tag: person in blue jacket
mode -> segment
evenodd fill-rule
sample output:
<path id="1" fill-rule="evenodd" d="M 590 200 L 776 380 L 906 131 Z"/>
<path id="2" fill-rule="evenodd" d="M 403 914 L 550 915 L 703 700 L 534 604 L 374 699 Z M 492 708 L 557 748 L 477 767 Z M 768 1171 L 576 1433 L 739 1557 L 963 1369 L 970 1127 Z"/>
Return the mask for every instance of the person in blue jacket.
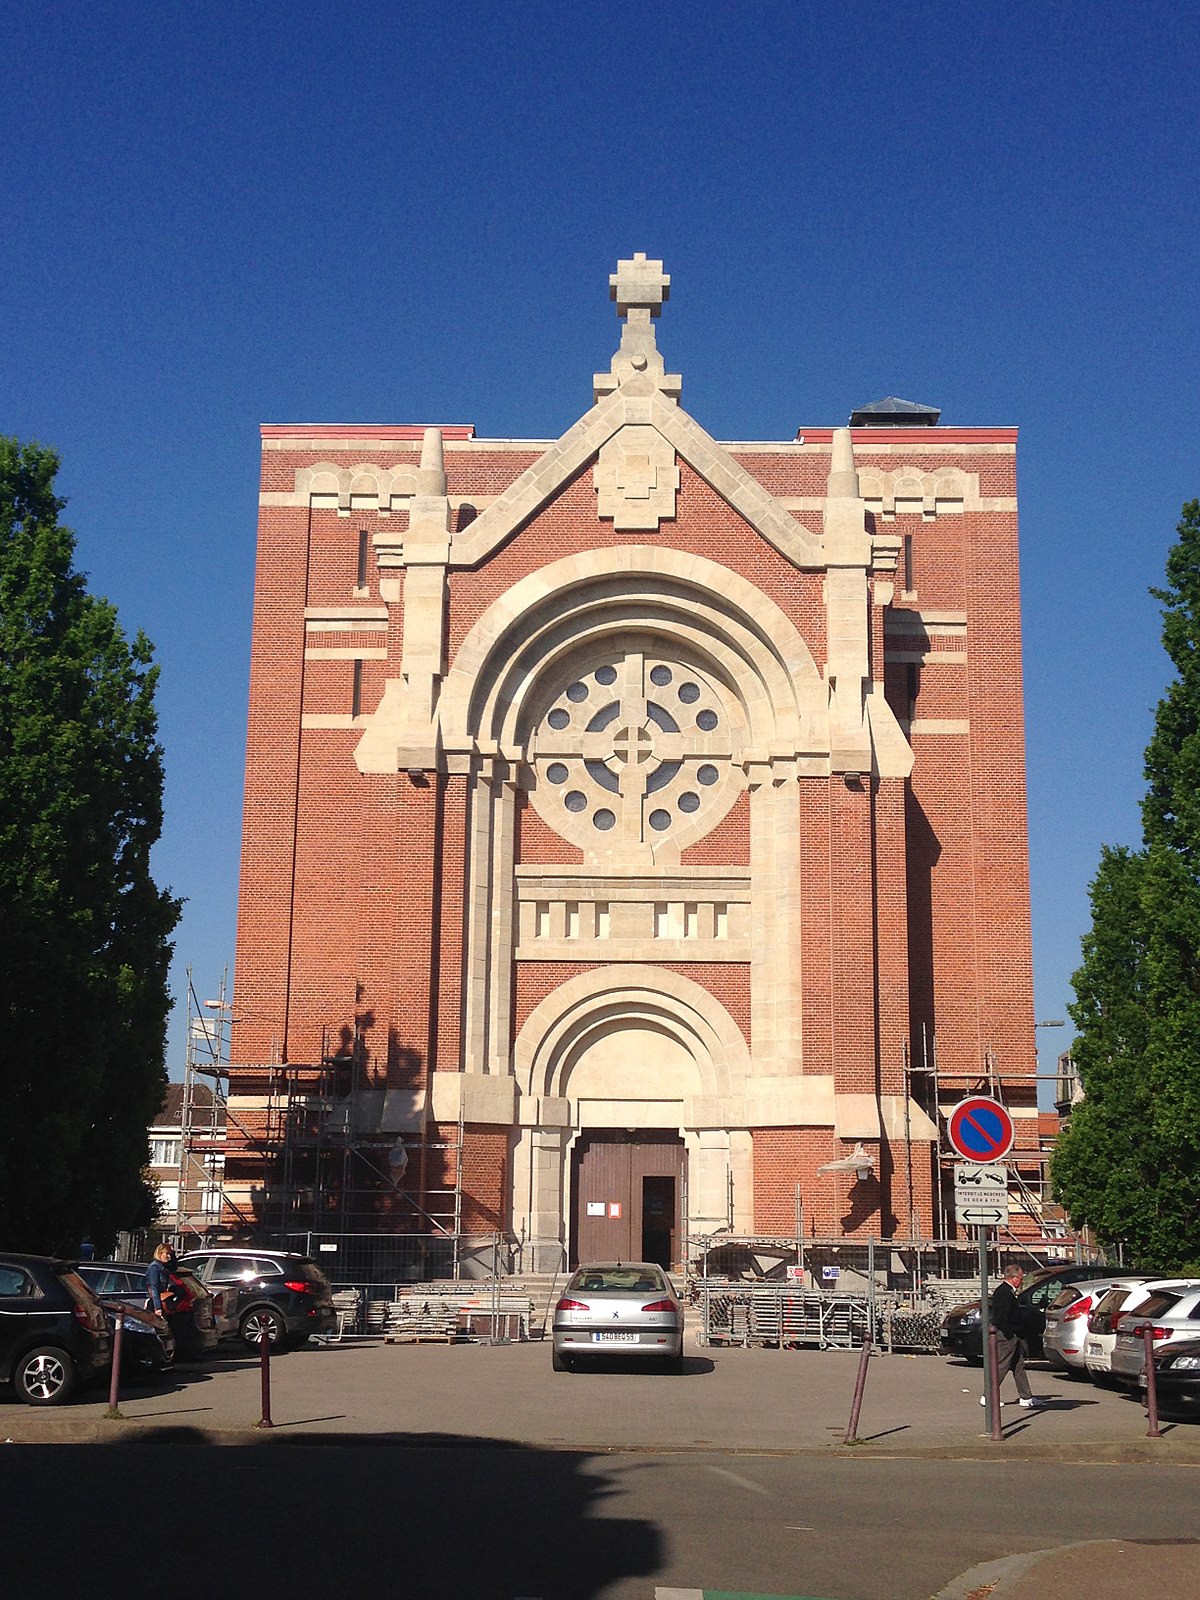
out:
<path id="1" fill-rule="evenodd" d="M 175 1261 L 175 1254 L 170 1245 L 164 1242 L 157 1245 L 146 1275 L 151 1308 L 157 1315 L 166 1318 L 172 1307 L 173 1295 L 170 1273 Z"/>

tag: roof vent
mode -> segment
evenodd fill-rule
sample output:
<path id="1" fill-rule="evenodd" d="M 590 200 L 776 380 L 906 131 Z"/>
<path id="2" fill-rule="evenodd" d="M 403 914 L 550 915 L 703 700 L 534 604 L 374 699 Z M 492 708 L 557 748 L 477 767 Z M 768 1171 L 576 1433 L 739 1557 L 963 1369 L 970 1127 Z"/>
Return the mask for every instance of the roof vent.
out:
<path id="1" fill-rule="evenodd" d="M 929 407 L 893 396 L 890 396 L 852 411 L 850 419 L 850 427 L 937 426 L 941 409 Z"/>

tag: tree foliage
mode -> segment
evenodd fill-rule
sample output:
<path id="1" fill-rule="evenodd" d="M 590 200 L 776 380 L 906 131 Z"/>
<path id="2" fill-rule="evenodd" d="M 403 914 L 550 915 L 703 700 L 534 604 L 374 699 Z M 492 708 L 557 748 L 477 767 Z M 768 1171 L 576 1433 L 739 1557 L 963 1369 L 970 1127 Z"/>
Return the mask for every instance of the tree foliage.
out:
<path id="1" fill-rule="evenodd" d="M 1105 1244 L 1125 1243 L 1136 1264 L 1170 1271 L 1200 1262 L 1200 501 L 1187 502 L 1166 567 L 1167 587 L 1153 592 L 1163 605 L 1163 642 L 1177 674 L 1159 704 L 1145 759 L 1146 791 L 1142 806 L 1143 844 L 1139 852 L 1105 849 L 1092 890 L 1092 929 L 1083 941 L 1083 964 L 1074 979 L 1077 1000 L 1070 1011 L 1079 1031 L 1073 1051 L 1085 1097 L 1058 1143 L 1052 1171 L 1056 1191 L 1076 1224 L 1088 1223 Z"/>
<path id="2" fill-rule="evenodd" d="M 128 641 L 109 602 L 88 593 L 84 576 L 74 570 L 75 535 L 57 519 L 65 503 L 53 493 L 59 458 L 48 449 L 0 437 L 0 1236 L 11 1249 L 73 1251 L 86 1235 L 104 1248 L 120 1228 L 142 1226 L 154 1216 L 154 1196 L 142 1175 L 148 1159 L 147 1128 L 164 1101 L 168 962 L 180 905 L 152 882 L 148 856 L 161 831 L 163 774 L 154 701 L 157 671 L 145 636 Z"/>

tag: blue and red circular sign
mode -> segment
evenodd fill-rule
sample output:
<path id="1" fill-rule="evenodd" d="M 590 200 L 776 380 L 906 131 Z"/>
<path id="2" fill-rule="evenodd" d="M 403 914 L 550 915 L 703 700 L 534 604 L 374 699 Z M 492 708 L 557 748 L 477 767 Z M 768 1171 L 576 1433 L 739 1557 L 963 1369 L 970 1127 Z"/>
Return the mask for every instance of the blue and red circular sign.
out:
<path id="1" fill-rule="evenodd" d="M 985 1163 L 1002 1159 L 1010 1150 L 1014 1141 L 1014 1127 L 1011 1117 L 1003 1105 L 990 1097 L 974 1096 L 963 1101 L 953 1108 L 948 1117 L 948 1137 L 953 1150 L 966 1161 Z"/>

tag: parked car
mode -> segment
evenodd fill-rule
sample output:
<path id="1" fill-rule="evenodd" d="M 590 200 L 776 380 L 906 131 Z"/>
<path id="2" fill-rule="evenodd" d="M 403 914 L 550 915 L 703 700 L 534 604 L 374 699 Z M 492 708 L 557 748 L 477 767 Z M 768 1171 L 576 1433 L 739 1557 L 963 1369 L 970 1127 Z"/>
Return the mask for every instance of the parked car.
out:
<path id="1" fill-rule="evenodd" d="M 102 1306 L 71 1262 L 45 1256 L 5 1253 L 0 1254 L 0 1381 L 12 1383 L 18 1399 L 30 1405 L 51 1405 L 66 1402 L 77 1386 L 106 1372 L 112 1359 L 109 1326 Z"/>
<path id="2" fill-rule="evenodd" d="M 138 1377 L 157 1376 L 172 1369 L 175 1357 L 175 1338 L 168 1324 L 151 1312 L 123 1302 L 101 1299 L 113 1339 L 114 1359 L 116 1348 L 115 1327 L 118 1310 L 124 1317 L 121 1341 L 121 1379 L 125 1381 Z"/>
<path id="3" fill-rule="evenodd" d="M 257 1351 L 264 1336 L 273 1348 L 302 1344 L 312 1336 L 335 1332 L 338 1323 L 329 1280 L 315 1261 L 301 1254 L 257 1249 L 217 1248 L 186 1253 L 182 1259 L 211 1291 L 235 1289 L 236 1293 L 236 1333 L 249 1348 Z"/>
<path id="4" fill-rule="evenodd" d="M 1042 1340 L 1044 1355 L 1050 1366 L 1069 1375 L 1086 1376 L 1085 1354 L 1090 1316 L 1104 1295 L 1119 1285 L 1133 1285 L 1137 1280 L 1109 1275 L 1062 1286 L 1046 1311 Z"/>
<path id="5" fill-rule="evenodd" d="M 176 1357 L 182 1361 L 202 1360 L 216 1349 L 218 1334 L 211 1294 L 187 1265 L 180 1261 L 171 1271 L 171 1285 L 174 1291 L 173 1305 L 166 1319 L 174 1339 Z M 145 1263 L 90 1262 L 81 1264 L 79 1270 L 94 1292 L 105 1300 L 121 1302 L 145 1310 L 149 1304 L 146 1276 L 149 1265 Z"/>
<path id="6" fill-rule="evenodd" d="M 1171 1341 L 1154 1354 L 1157 1402 L 1165 1410 L 1183 1410 L 1200 1405 L 1200 1339 L 1182 1339 Z M 1145 1387 L 1144 1372 L 1141 1386 Z"/>
<path id="7" fill-rule="evenodd" d="M 1135 1311 L 1158 1289 L 1182 1289 L 1188 1287 L 1191 1280 L 1135 1278 L 1116 1284 L 1102 1296 L 1088 1317 L 1088 1331 L 1084 1348 L 1084 1364 L 1089 1378 L 1100 1385 L 1112 1383 L 1111 1360 L 1116 1338 L 1116 1321 L 1123 1313 Z"/>
<path id="8" fill-rule="evenodd" d="M 1028 1276 L 1017 1299 L 1028 1315 L 1023 1335 L 1030 1358 L 1040 1358 L 1043 1354 L 1041 1334 L 1046 1308 L 1063 1285 L 1087 1280 L 1096 1277 L 1097 1265 L 1076 1263 L 1059 1268 L 1039 1270 Z M 980 1301 L 975 1300 L 953 1308 L 943 1317 L 938 1347 L 942 1355 L 960 1355 L 971 1364 L 983 1364 Z"/>
<path id="9" fill-rule="evenodd" d="M 558 1372 L 574 1371 L 577 1361 L 597 1357 L 657 1357 L 668 1372 L 681 1373 L 683 1358 L 684 1309 L 664 1269 L 653 1263 L 603 1263 L 582 1266 L 573 1274 L 554 1309 L 552 1329 L 552 1366 Z"/>
<path id="10" fill-rule="evenodd" d="M 1111 1360 L 1112 1378 L 1124 1387 L 1134 1389 L 1140 1387 L 1145 1357 L 1143 1328 L 1150 1327 L 1153 1344 L 1157 1347 L 1177 1339 L 1181 1341 L 1200 1336 L 1200 1285 L 1186 1288 L 1160 1288 L 1155 1290 L 1137 1310 L 1123 1313 L 1117 1321 L 1115 1342 Z"/>

